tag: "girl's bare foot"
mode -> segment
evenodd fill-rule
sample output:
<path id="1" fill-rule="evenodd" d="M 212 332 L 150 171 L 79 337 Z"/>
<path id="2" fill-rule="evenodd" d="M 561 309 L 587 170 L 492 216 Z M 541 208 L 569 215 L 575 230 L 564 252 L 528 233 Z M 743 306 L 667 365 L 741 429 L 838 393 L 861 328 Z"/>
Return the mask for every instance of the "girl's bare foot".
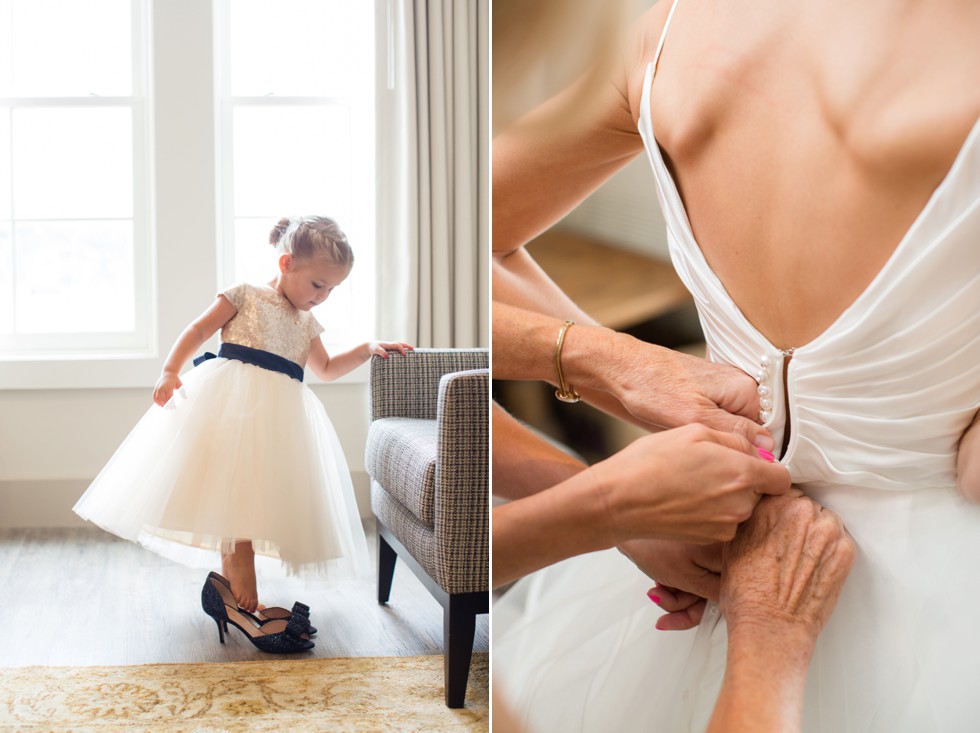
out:
<path id="1" fill-rule="evenodd" d="M 222 573 L 230 582 L 233 595 L 241 608 L 252 613 L 261 609 L 257 597 L 257 584 L 254 563 L 254 551 L 250 541 L 236 542 L 234 554 L 222 554 Z"/>

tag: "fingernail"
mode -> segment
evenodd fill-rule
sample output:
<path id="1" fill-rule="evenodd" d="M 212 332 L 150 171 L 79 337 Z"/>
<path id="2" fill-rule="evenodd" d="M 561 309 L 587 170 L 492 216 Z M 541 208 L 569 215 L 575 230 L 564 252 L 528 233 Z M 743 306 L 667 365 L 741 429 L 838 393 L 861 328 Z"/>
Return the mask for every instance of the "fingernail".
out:
<path id="1" fill-rule="evenodd" d="M 757 448 L 757 451 L 760 456 L 767 461 L 772 462 L 775 460 L 774 454 L 769 451 L 762 448 Z"/>
<path id="2" fill-rule="evenodd" d="M 755 438 L 754 443 L 755 446 L 768 452 L 774 451 L 775 446 L 775 442 L 773 438 L 767 435 L 759 433 Z"/>
<path id="3" fill-rule="evenodd" d="M 654 603 L 659 605 L 661 601 L 660 597 L 656 595 L 651 591 L 647 593 L 647 594 L 650 600 Z"/>

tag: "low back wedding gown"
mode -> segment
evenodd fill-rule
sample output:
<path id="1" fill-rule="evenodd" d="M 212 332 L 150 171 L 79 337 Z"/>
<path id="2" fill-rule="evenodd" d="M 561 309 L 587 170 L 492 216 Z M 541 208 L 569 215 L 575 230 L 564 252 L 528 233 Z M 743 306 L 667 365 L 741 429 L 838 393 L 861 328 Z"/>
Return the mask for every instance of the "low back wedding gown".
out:
<path id="1" fill-rule="evenodd" d="M 805 686 L 804 731 L 811 733 L 980 731 L 980 617 L 980 507 L 967 504 L 955 492 L 957 443 L 980 406 L 980 120 L 969 134 L 948 173 L 877 276 L 832 325 L 787 360 L 740 312 L 700 251 L 677 188 L 658 147 L 650 116 L 650 89 L 673 9 L 645 79 L 639 122 L 666 221 L 672 262 L 696 300 L 710 359 L 734 365 L 760 380 L 760 394 L 772 404 L 766 424 L 780 446 L 788 432 L 788 445 L 779 458 L 805 493 L 839 514 L 858 545 L 857 560 L 832 617 L 819 640 Z M 661 612 L 644 595 L 653 582 L 614 549 L 568 560 L 522 580 L 494 605 L 493 677 L 530 731 L 702 731 L 707 725 L 724 674 L 727 629 L 715 605 L 710 603 L 700 628 L 686 632 L 659 632 L 653 627 Z"/>

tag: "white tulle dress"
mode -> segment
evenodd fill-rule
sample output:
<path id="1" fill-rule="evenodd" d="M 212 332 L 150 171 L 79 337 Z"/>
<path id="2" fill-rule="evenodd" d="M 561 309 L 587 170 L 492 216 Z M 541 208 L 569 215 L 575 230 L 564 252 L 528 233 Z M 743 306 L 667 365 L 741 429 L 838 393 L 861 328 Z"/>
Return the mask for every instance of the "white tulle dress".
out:
<path id="1" fill-rule="evenodd" d="M 767 424 L 779 446 L 788 425 L 791 438 L 781 461 L 804 492 L 839 513 L 858 544 L 858 558 L 831 620 L 819 640 L 805 686 L 804 730 L 810 733 L 963 733 L 980 730 L 980 507 L 965 503 L 955 492 L 955 463 L 959 439 L 980 407 L 980 123 L 973 129 L 946 176 L 878 276 L 828 330 L 792 355 L 783 381 L 784 356 L 745 319 L 701 254 L 677 189 L 662 158 L 652 128 L 648 103 L 657 58 L 648 68 L 639 125 L 655 175 L 674 265 L 696 300 L 711 359 L 732 364 L 757 377 L 772 406 Z M 644 595 L 652 582 L 615 550 L 572 559 L 523 580 L 493 606 L 494 679 L 531 731 L 703 731 L 721 685 L 726 655 L 726 626 L 712 604 L 699 630 L 671 633 L 654 630 L 660 611 Z"/>
<path id="2" fill-rule="evenodd" d="M 338 438 L 321 402 L 301 380 L 311 343 L 324 329 L 310 313 L 297 310 L 271 286 L 239 284 L 222 293 L 239 311 L 221 330 L 222 347 L 217 358 L 206 358 L 180 378 L 184 385 L 164 407 L 151 406 L 75 506 L 73 511 L 110 532 L 180 562 L 196 566 L 214 566 L 217 551 L 231 551 L 236 540 L 251 540 L 257 554 L 278 559 L 289 574 L 336 579 L 364 578 L 370 573 L 366 542 L 355 501 L 350 475 Z"/>

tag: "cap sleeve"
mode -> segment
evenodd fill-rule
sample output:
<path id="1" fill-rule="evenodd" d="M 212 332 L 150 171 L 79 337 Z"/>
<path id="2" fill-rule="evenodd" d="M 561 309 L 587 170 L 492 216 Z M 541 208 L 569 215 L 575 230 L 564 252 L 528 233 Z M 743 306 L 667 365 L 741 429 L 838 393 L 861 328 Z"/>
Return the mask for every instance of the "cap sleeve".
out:
<path id="1" fill-rule="evenodd" d="M 219 295 L 223 295 L 237 310 L 241 310 L 243 304 L 245 299 L 245 295 L 246 283 L 239 283 L 219 293 Z"/>
<path id="2" fill-rule="evenodd" d="M 310 340 L 314 339 L 324 332 L 324 328 L 315 317 L 311 315 L 309 323 L 309 328 Z"/>

